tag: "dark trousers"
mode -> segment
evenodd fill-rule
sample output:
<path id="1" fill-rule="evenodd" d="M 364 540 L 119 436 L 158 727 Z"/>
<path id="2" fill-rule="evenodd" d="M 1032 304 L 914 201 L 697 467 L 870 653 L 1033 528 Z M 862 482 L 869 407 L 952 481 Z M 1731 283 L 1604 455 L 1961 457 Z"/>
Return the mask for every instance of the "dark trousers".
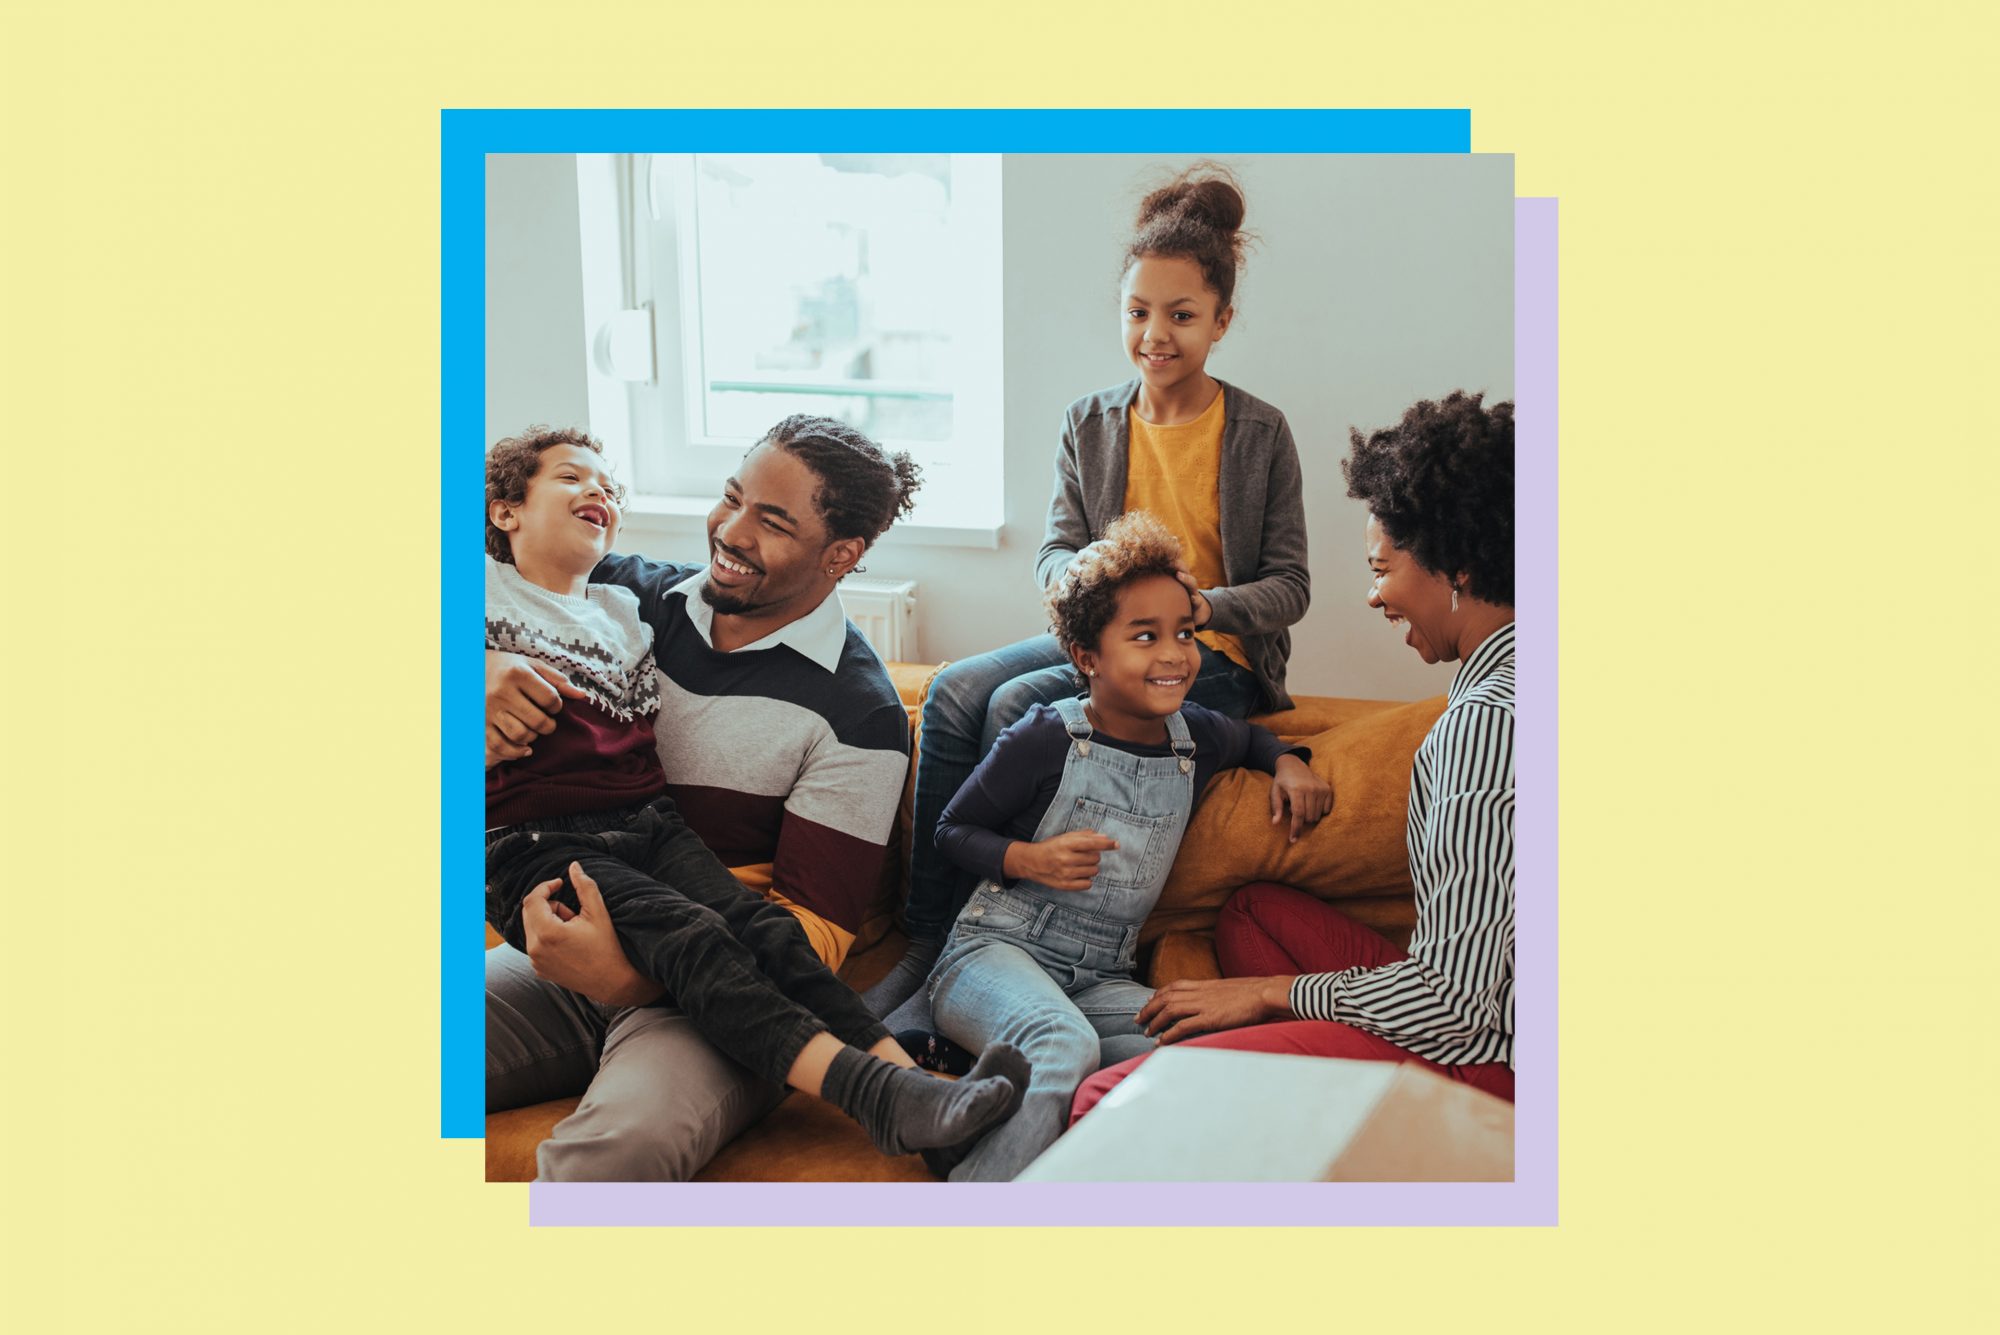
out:
<path id="1" fill-rule="evenodd" d="M 529 891 L 544 881 L 561 880 L 555 899 L 577 907 L 567 870 L 573 860 L 598 884 L 620 942 L 635 970 L 666 987 L 662 1004 L 678 1005 L 715 1047 L 759 1075 L 780 1083 L 807 1042 L 823 1031 L 864 1050 L 889 1036 L 853 992 L 818 959 L 794 915 L 742 886 L 686 825 L 670 799 L 663 797 L 642 808 L 527 824 L 491 834 L 487 845 L 487 919 L 516 949 L 526 949 L 520 908 Z"/>

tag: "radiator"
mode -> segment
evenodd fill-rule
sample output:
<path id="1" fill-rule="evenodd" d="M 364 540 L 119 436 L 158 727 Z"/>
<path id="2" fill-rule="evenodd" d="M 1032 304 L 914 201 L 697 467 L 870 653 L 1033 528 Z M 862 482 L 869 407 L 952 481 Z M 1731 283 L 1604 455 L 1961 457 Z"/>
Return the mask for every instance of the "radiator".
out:
<path id="1" fill-rule="evenodd" d="M 917 650 L 915 618 L 917 585 L 914 581 L 883 578 L 849 577 L 840 583 L 839 592 L 846 616 L 860 629 L 880 658 L 887 662 L 916 661 Z"/>

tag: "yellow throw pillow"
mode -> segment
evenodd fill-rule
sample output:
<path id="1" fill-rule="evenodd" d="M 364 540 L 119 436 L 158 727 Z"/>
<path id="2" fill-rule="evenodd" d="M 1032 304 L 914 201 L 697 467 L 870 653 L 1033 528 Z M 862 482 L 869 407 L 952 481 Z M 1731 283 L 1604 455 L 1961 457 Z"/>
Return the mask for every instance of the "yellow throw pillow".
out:
<path id="1" fill-rule="evenodd" d="M 1201 796 L 1157 908 L 1141 931 L 1147 943 L 1170 931 L 1202 931 L 1213 927 L 1222 904 L 1239 886 L 1256 881 L 1276 881 L 1358 910 L 1354 915 L 1389 936 L 1405 935 L 1413 915 L 1406 843 L 1407 806 L 1414 751 L 1443 711 L 1443 696 L 1409 704 L 1384 707 L 1346 719 L 1315 735 L 1296 739 L 1312 749 L 1311 768 L 1334 788 L 1333 812 L 1294 844 L 1288 842 L 1288 824 L 1270 824 L 1270 776 L 1243 768 L 1218 774 Z"/>

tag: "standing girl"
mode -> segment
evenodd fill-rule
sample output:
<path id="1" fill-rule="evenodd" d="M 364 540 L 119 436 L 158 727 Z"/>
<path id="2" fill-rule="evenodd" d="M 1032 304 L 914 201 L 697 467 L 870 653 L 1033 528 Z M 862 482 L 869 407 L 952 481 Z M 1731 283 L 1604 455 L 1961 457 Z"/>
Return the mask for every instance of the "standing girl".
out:
<path id="1" fill-rule="evenodd" d="M 1104 538 L 1070 561 L 1047 603 L 1058 642 L 1089 692 L 1036 706 L 1001 738 L 942 815 L 937 846 L 979 883 L 954 925 L 930 979 L 929 998 L 939 1032 L 971 1053 L 1011 1044 L 1032 1063 L 1027 1092 L 1017 1114 L 969 1148 L 926 1154 L 932 1168 L 956 1181 L 1011 1180 L 1061 1133 L 1076 1087 L 1102 1064 L 1138 1055 L 1154 1046 L 1135 1016 L 1153 993 L 1133 979 L 1139 933 L 1170 871 L 1197 793 L 1218 769 L 1245 765 L 1272 774 L 1273 823 L 1290 810 L 1292 838 L 1331 810 L 1332 792 L 1304 763 L 1310 753 L 1285 746 L 1269 732 L 1186 700 L 1203 667 L 1196 637 L 1197 600 L 1183 584 L 1181 545 L 1159 520 L 1137 511 L 1111 523 Z"/>
<path id="2" fill-rule="evenodd" d="M 1244 198 L 1233 178 L 1220 168 L 1201 165 L 1145 197 L 1121 269 L 1119 335 L 1138 378 L 1076 401 L 1066 411 L 1047 532 L 1035 572 L 1044 591 L 1054 590 L 1078 553 L 1127 510 L 1146 509 L 1162 519 L 1184 553 L 1177 576 L 1192 596 L 1199 671 L 1191 700 L 1232 718 L 1291 706 L 1284 684 L 1291 626 L 1306 613 L 1309 595 L 1301 475 L 1294 442 L 1282 412 L 1207 373 L 1206 358 L 1234 321 L 1233 298 L 1244 245 Z M 937 958 L 946 932 L 974 884 L 934 842 L 938 816 L 1002 732 L 1038 705 L 1074 694 L 1073 676 L 1057 638 L 1044 635 L 950 665 L 934 679 L 925 702 L 915 789 L 914 835 L 906 926 L 912 942 L 908 955 L 866 998 L 877 1015 L 887 1014 L 913 995 Z M 890 1027 L 924 1027 L 920 1013 L 892 1019 Z"/>

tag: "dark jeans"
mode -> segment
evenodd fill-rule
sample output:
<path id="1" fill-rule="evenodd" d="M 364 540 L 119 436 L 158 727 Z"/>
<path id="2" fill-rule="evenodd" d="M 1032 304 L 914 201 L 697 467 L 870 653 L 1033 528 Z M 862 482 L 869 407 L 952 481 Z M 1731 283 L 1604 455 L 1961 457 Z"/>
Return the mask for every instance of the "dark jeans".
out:
<path id="1" fill-rule="evenodd" d="M 755 1073 L 781 1083 L 806 1043 L 823 1031 L 864 1050 L 889 1036 L 853 992 L 818 959 L 794 915 L 742 886 L 685 824 L 670 799 L 664 797 L 642 808 L 521 825 L 489 836 L 487 848 L 487 918 L 513 946 L 525 950 L 520 905 L 535 885 L 552 879 L 564 882 L 554 898 L 576 908 L 567 868 L 575 860 L 599 887 L 624 951 L 636 969 L 668 990 L 661 1003 L 680 1006 L 710 1043 Z"/>

